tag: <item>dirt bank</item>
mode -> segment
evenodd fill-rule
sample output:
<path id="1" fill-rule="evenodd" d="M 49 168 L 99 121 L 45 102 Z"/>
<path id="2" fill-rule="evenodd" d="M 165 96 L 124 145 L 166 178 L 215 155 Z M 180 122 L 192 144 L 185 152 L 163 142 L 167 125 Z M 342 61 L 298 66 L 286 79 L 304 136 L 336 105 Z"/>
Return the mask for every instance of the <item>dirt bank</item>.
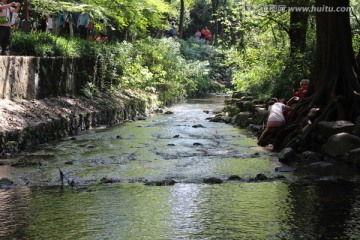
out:
<path id="1" fill-rule="evenodd" d="M 72 97 L 63 97 L 49 98 L 38 100 L 28 100 L 20 99 L 14 100 L 0 99 L 0 151 L 1 155 L 6 157 L 16 151 L 36 146 L 40 144 L 60 139 L 69 136 L 75 135 L 82 131 L 103 125 L 110 126 L 118 124 L 127 121 L 145 117 L 148 112 L 156 108 L 156 97 L 146 97 L 127 91 L 114 94 L 104 94 L 92 99 L 81 97 L 76 98 Z"/>

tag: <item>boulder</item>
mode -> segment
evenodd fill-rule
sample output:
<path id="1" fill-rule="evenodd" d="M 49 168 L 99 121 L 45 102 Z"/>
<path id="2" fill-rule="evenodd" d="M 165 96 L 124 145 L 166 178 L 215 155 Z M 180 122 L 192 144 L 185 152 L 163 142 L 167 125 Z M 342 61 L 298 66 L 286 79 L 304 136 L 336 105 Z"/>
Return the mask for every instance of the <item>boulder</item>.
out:
<path id="1" fill-rule="evenodd" d="M 298 157 L 301 161 L 312 162 L 319 162 L 323 160 L 323 156 L 319 153 L 311 151 L 306 151 L 298 155 Z"/>
<path id="2" fill-rule="evenodd" d="M 350 150 L 346 155 L 346 162 L 353 166 L 357 167 L 355 168 L 360 168 L 360 148 L 355 148 L 357 149 Z"/>
<path id="3" fill-rule="evenodd" d="M 223 116 L 222 118 L 221 116 L 221 121 L 225 123 L 230 123 L 232 119 L 232 117 L 228 116 Z"/>
<path id="4" fill-rule="evenodd" d="M 240 111 L 244 112 L 246 111 L 251 112 L 255 112 L 256 110 L 255 104 L 250 101 L 238 101 L 236 104 L 236 105 L 240 110 Z"/>
<path id="5" fill-rule="evenodd" d="M 359 115 L 356 119 L 355 124 L 355 126 L 353 134 L 360 137 L 360 117 Z"/>
<path id="6" fill-rule="evenodd" d="M 227 105 L 224 109 L 225 112 L 227 112 L 227 115 L 231 117 L 232 117 L 239 113 L 240 111 L 240 110 L 237 106 L 233 105 Z"/>
<path id="7" fill-rule="evenodd" d="M 327 138 L 333 135 L 340 133 L 347 133 L 352 134 L 355 128 L 355 124 L 352 123 L 348 121 L 336 121 L 330 122 L 322 121 L 317 124 L 317 127 L 320 133 L 323 137 Z"/>
<path id="8" fill-rule="evenodd" d="M 295 151 L 291 148 L 284 148 L 283 150 L 278 153 L 278 157 L 279 161 L 283 163 L 288 163 L 293 161 L 291 160 L 294 160 L 296 156 Z"/>
<path id="9" fill-rule="evenodd" d="M 241 97 L 249 95 L 247 93 L 239 92 L 233 92 L 232 97 L 232 98 L 236 98 L 240 99 Z"/>
<path id="10" fill-rule="evenodd" d="M 244 96 L 240 98 L 242 101 L 251 101 L 252 102 L 255 98 L 252 96 Z"/>
<path id="11" fill-rule="evenodd" d="M 241 127 L 246 127 L 248 126 L 250 122 L 250 118 L 252 117 L 252 113 L 248 112 L 241 112 L 233 117 L 232 116 L 231 124 Z"/>
<path id="12" fill-rule="evenodd" d="M 343 159 L 347 158 L 346 157 L 346 153 L 354 149 L 356 149 L 360 147 L 360 137 L 346 133 L 339 133 L 330 137 L 325 144 L 322 145 L 321 150 L 325 153 L 332 157 Z"/>

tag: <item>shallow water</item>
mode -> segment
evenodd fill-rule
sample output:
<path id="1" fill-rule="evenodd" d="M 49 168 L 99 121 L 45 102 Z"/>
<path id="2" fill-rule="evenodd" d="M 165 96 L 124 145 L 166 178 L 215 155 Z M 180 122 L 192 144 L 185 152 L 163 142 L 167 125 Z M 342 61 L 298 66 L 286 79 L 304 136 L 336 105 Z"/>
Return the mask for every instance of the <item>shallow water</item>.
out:
<path id="1" fill-rule="evenodd" d="M 256 140 L 245 131 L 222 123 L 212 123 L 205 119 L 213 114 L 204 113 L 221 107 L 224 97 L 208 99 L 196 99 L 171 107 L 175 114 L 153 116 L 144 121 L 128 123 L 113 128 L 90 131 L 73 139 L 49 145 L 35 151 L 23 153 L 16 158 L 40 163 L 32 167 L 22 167 L 0 166 L 0 177 L 6 177 L 14 181 L 14 186 L 8 189 L 0 189 L 0 239 L 360 239 L 360 225 L 360 186 L 355 177 L 348 181 L 320 181 L 304 183 L 293 173 L 280 173 L 286 178 L 278 180 L 279 173 L 274 170 L 280 163 L 256 145 Z M 173 178 L 177 183 L 172 186 L 145 186 L 145 182 L 160 181 Z M 213 185 L 203 183 L 203 179 L 210 177 L 221 178 L 225 183 Z M 272 179 L 267 181 L 254 181 L 254 177 L 261 172 Z M 239 175 L 242 181 L 227 181 L 230 175 Z M 65 174 L 65 186 L 61 185 L 59 169 Z M 102 178 L 112 179 L 113 183 L 99 184 Z M 67 179 L 75 184 L 73 188 L 68 186 Z M 202 124 L 204 128 L 193 128 L 197 124 Z"/>

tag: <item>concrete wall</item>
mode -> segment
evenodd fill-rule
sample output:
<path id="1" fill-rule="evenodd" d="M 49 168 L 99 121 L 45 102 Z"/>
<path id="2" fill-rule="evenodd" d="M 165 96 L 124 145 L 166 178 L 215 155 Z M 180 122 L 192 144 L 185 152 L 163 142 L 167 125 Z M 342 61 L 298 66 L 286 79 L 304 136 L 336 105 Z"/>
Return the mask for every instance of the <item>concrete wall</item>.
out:
<path id="1" fill-rule="evenodd" d="M 90 59 L 70 58 L 54 57 L 48 58 L 13 56 L 0 56 L 0 99 L 12 99 L 16 98 L 25 99 L 40 99 L 48 97 L 71 95 L 75 95 L 79 93 L 81 89 L 87 81 L 92 81 L 99 84 L 101 81 L 98 80 L 97 71 L 99 64 L 97 60 Z"/>

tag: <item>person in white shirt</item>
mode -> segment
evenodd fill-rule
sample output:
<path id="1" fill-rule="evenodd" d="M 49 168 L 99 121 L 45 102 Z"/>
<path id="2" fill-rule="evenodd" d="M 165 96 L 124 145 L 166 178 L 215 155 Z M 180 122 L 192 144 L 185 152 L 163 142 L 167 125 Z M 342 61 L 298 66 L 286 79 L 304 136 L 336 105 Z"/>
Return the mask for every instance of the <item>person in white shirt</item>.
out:
<path id="1" fill-rule="evenodd" d="M 53 29 L 53 18 L 50 14 L 50 16 L 48 16 L 47 21 L 47 31 L 51 33 L 52 33 Z"/>
<path id="2" fill-rule="evenodd" d="M 269 109 L 268 107 L 269 114 L 269 118 L 268 116 L 266 127 L 265 129 L 260 136 L 258 140 L 258 145 L 260 145 L 262 140 L 267 133 L 268 132 L 273 128 L 277 128 L 282 127 L 285 123 L 284 111 L 290 111 L 291 107 L 288 106 L 283 103 L 278 101 L 279 100 L 275 98 L 271 98 L 268 103 L 269 103 Z"/>
<path id="3" fill-rule="evenodd" d="M 0 16 L 3 17 L 7 16 L 8 21 L 0 23 L 0 39 L 1 49 L 2 47 L 1 55 L 5 55 L 7 46 L 9 44 L 10 36 L 11 19 L 11 15 L 10 12 L 18 12 L 20 8 L 20 3 L 18 2 L 12 2 L 8 4 L 7 5 L 7 0 L 0 0 Z"/>

